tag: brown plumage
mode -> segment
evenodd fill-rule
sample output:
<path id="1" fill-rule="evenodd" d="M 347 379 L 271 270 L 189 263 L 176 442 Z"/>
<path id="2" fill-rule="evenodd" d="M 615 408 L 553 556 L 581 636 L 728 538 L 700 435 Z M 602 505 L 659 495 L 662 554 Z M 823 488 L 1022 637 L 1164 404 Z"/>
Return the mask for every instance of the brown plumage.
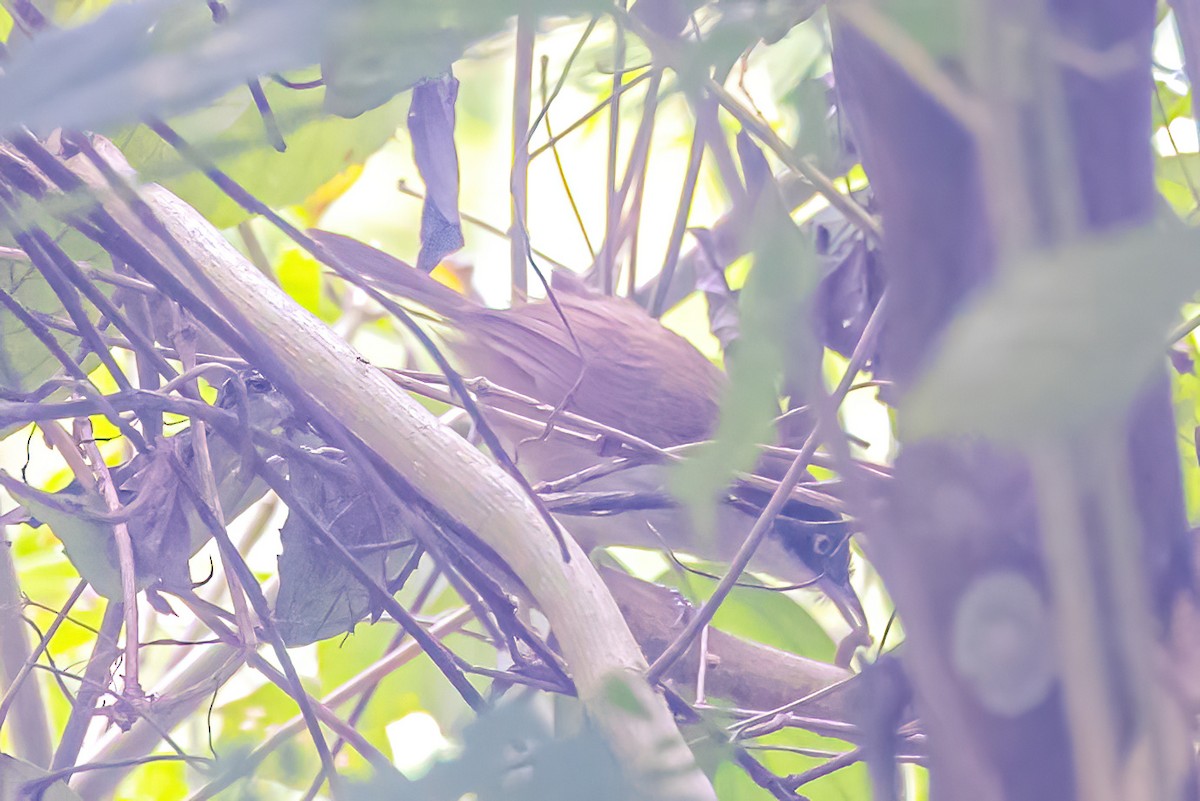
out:
<path id="1" fill-rule="evenodd" d="M 487 376 L 503 386 L 557 407 L 583 372 L 580 381 L 565 408 L 664 447 L 706 439 L 711 434 L 718 415 L 717 401 L 725 376 L 684 339 L 660 325 L 635 304 L 625 299 L 585 294 L 574 288 L 556 293 L 563 316 L 568 321 L 578 343 L 578 351 L 556 309 L 548 302 L 532 302 L 503 311 L 474 307 L 452 316 L 465 334 L 454 348 L 470 371 Z M 670 372 L 658 369 L 664 362 L 675 366 Z"/>
<path id="2" fill-rule="evenodd" d="M 349 266 L 383 290 L 417 302 L 446 319 L 453 331 L 448 340 L 466 374 L 480 376 L 550 406 L 559 406 L 583 371 L 565 409 L 664 447 L 704 440 L 714 433 L 725 375 L 684 339 L 670 331 L 629 300 L 592 294 L 575 277 L 555 275 L 556 299 L 578 343 L 578 352 L 557 309 L 545 300 L 499 310 L 486 308 L 388 255 L 343 236 L 313 230 L 312 236 Z M 799 503 L 794 517 L 782 518 L 757 552 L 751 568 L 791 581 L 804 581 L 822 573 L 821 588 L 842 604 L 858 608 L 847 578 L 848 558 L 844 525 L 837 515 Z M 660 546 L 659 535 L 668 545 L 717 561 L 728 561 L 742 542 L 755 517 L 732 506 L 720 504 L 714 541 L 702 542 L 684 509 L 672 508 L 598 516 L 568 516 L 563 523 L 585 549 L 608 545 Z M 605 458 L 595 450 L 551 440 L 521 444 L 518 465 L 531 481 L 549 481 L 575 473 Z M 660 493 L 666 490 L 663 466 L 648 463 L 588 482 L 583 489 L 597 491 L 623 490 Z M 511 429 L 497 418 L 492 425 L 510 449 L 529 436 L 528 429 Z"/>
<path id="3" fill-rule="evenodd" d="M 314 230 L 311 235 L 383 290 L 422 304 L 452 323 L 457 332 L 450 341 L 467 374 L 485 376 L 502 386 L 553 406 L 560 405 L 583 370 L 581 380 L 565 408 L 590 419 L 617 428 L 663 447 L 704 440 L 711 434 L 718 415 L 718 400 L 726 376 L 682 337 L 667 329 L 630 300 L 591 293 L 574 277 L 555 275 L 556 299 L 571 328 L 570 334 L 556 308 L 547 301 L 530 302 L 508 309 L 489 309 L 435 281 L 431 277 L 351 238 Z"/>

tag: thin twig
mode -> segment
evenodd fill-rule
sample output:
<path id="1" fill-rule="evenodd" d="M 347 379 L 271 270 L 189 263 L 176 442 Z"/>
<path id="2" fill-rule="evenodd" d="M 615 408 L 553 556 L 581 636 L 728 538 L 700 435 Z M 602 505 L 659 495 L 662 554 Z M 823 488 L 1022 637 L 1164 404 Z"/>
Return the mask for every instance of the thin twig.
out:
<path id="1" fill-rule="evenodd" d="M 643 81 L 651 78 L 652 72 L 648 71 L 620 85 L 616 94 L 605 98 L 586 112 L 560 132 L 538 147 L 530 153 L 530 160 L 534 159 L 577 130 L 598 114 L 604 111 L 616 99 Z"/>
<path id="2" fill-rule="evenodd" d="M 694 131 L 689 153 L 680 199 L 672 226 L 663 268 L 659 276 L 653 301 L 649 310 L 652 317 L 659 318 L 663 312 L 668 291 L 672 282 L 682 247 L 704 153 L 703 139 L 698 131 Z"/>
<path id="3" fill-rule="evenodd" d="M 80 390 L 86 390 L 105 410 L 105 414 L 121 431 L 138 450 L 144 452 L 147 448 L 144 438 L 113 410 L 105 399 L 105 395 L 95 386 L 77 361 L 66 352 L 44 324 L 27 310 L 9 293 L 0 288 L 0 302 L 56 358 L 70 376 L 77 382 Z"/>
<path id="4" fill-rule="evenodd" d="M 645 463 L 647 458 L 680 461 L 704 443 L 689 443 L 663 448 L 616 428 L 599 423 L 571 412 L 562 412 L 554 434 L 571 439 L 574 447 L 591 447 L 600 455 L 602 442 L 608 445 L 618 444 L 629 449 L 631 455 L 612 458 L 568 476 L 540 483 L 534 488 L 536 492 L 566 491 L 586 482 Z M 464 380 L 464 385 L 482 399 L 489 395 L 527 405 L 530 414 L 540 416 L 552 412 L 551 408 L 519 393 L 498 386 L 483 378 Z M 384 372 L 405 389 L 447 403 L 457 403 L 454 395 L 413 377 L 409 372 L 384 368 Z M 489 413 L 528 431 L 538 431 L 544 429 L 545 422 L 500 407 L 488 405 Z M 802 485 L 793 490 L 793 499 L 814 504 L 836 511 L 844 509 L 840 501 L 825 494 L 812 492 Z M 749 473 L 739 473 L 733 477 L 738 485 L 773 493 L 779 483 L 776 479 Z M 773 446 L 762 446 L 762 453 L 790 460 L 799 452 L 795 449 Z M 864 469 L 885 478 L 889 475 L 883 466 L 855 460 Z M 814 453 L 812 463 L 825 467 L 832 466 L 833 461 Z M 429 374 L 417 373 L 422 376 L 433 378 Z"/>
<path id="5" fill-rule="evenodd" d="M 334 708 L 378 685 L 384 678 L 422 654 L 422 649 L 416 642 L 407 641 L 321 699 L 319 703 L 328 708 Z M 207 801 L 252 770 L 304 728 L 303 720 L 297 716 L 277 728 L 266 740 L 228 770 L 199 789 L 187 801 Z M 463 607 L 449 613 L 429 627 L 430 635 L 441 638 L 460 629 L 473 619 L 469 608 Z"/>
<path id="6" fill-rule="evenodd" d="M 202 492 L 193 483 L 193 477 L 179 464 L 173 460 L 172 465 L 179 480 L 178 484 L 200 519 L 213 535 L 225 561 L 239 576 L 246 596 L 258 617 L 287 680 L 279 685 L 296 703 L 307 726 L 319 759 L 329 779 L 334 799 L 345 798 L 343 787 L 319 724 L 316 711 L 311 703 L 285 645 L 273 621 L 270 606 L 256 578 L 230 540 L 226 529 L 218 516 L 205 502 Z"/>
<path id="7" fill-rule="evenodd" d="M 589 237 L 586 224 L 583 219 L 571 188 L 562 159 L 556 145 L 552 150 L 557 171 L 565 194 L 569 203 L 590 257 L 594 260 L 596 256 L 596 252 Z M 553 133 L 549 110 L 549 104 L 546 81 L 549 56 L 543 55 L 541 59 L 540 88 L 542 99 L 543 109 L 542 116 L 548 136 L 553 137 Z"/>
<path id="8" fill-rule="evenodd" d="M 203 501 L 213 514 L 218 526 L 224 528 L 226 524 L 225 513 L 221 505 L 217 479 L 214 475 L 208 443 L 208 426 L 201 417 L 191 423 L 193 464 L 201 483 L 199 489 Z M 236 570 L 227 557 L 224 548 L 218 550 L 242 640 L 245 647 L 253 648 L 258 642 L 245 590 Z M 181 356 L 182 364 L 188 375 L 194 375 L 197 371 L 217 367 L 210 365 L 197 368 L 194 335 L 187 334 L 196 330 L 190 323 L 180 327 L 180 331 L 174 338 L 174 343 Z M 248 425 L 247 392 L 241 377 L 234 374 L 227 385 L 234 389 L 240 422 Z M 199 392 L 195 377 L 185 381 L 178 379 L 167 386 L 181 383 L 183 391 Z M 228 369 L 220 366 L 221 371 Z"/>
<path id="9" fill-rule="evenodd" d="M 80 580 L 60 609 L 55 610 L 55 618 L 21 668 L 13 677 L 8 687 L 0 698 L 0 730 L 2 730 L 9 710 L 13 704 L 20 686 L 32 670 L 63 622 L 67 620 L 70 610 L 78 600 L 87 586 L 86 581 Z"/>
<path id="10" fill-rule="evenodd" d="M 131 383 L 101 340 L 99 332 L 83 307 L 76 289 L 66 278 L 54 254 L 42 247 L 51 240 L 44 232 L 12 229 L 14 239 L 30 256 L 33 264 L 38 270 L 80 332 L 81 339 L 101 361 L 121 390 L 132 389 Z M 58 251 L 65 261 L 65 255 Z"/>
<path id="11" fill-rule="evenodd" d="M 187 158 L 232 199 L 248 211 L 262 215 L 304 249 L 362 290 L 409 329 L 441 369 L 502 469 L 523 489 L 560 545 L 564 558 L 568 558 L 563 532 L 539 500 L 462 384 L 462 380 L 449 361 L 429 336 L 400 305 L 371 286 L 325 247 L 300 231 L 255 197 L 179 136 L 173 129 L 162 123 L 154 123 L 150 126 L 165 141 Z M 172 251 L 214 298 L 225 297 L 209 285 L 211 280 L 204 276 L 190 254 L 182 250 L 144 203 L 135 194 L 131 200 L 147 217 L 144 222 L 159 236 L 172 243 Z M 253 348 L 245 343 L 242 353 L 255 353 L 267 376 L 292 384 L 287 371 L 276 364 L 278 357 L 269 351 Z M 548 295 L 574 344 L 576 353 L 582 357 L 578 343 L 552 292 Z M 299 386 L 281 386 L 281 390 L 304 403 L 309 396 Z M 308 410 L 317 420 L 327 419 L 328 412 L 310 403 Z M 241 317 L 227 308 L 230 317 Z M 538 270 L 538 275 L 549 288 L 544 276 Z M 342 430 L 334 422 L 332 431 Z M 576 385 L 582 378 L 582 371 Z"/>
<path id="12" fill-rule="evenodd" d="M 849 683 L 856 680 L 854 676 L 847 678 L 821 688 L 805 696 L 773 709 L 757 713 L 726 728 L 733 739 L 741 739 L 751 736 L 760 736 L 764 733 L 761 729 L 762 725 L 783 717 L 798 709 L 822 699 L 844 687 Z"/>
<path id="13" fill-rule="evenodd" d="M 344 544 L 296 497 L 291 487 L 275 469 L 256 456 L 255 470 L 283 500 L 290 510 L 301 518 L 359 582 L 369 589 L 386 611 L 412 634 L 415 640 L 425 651 L 467 703 L 477 711 L 482 711 L 487 705 L 476 689 L 463 676 L 457 664 L 457 658 L 427 632 L 405 608 L 391 596 L 346 548 Z"/>
<path id="14" fill-rule="evenodd" d="M 849 220 L 857 225 L 878 244 L 882 238 L 882 226 L 875 218 L 853 199 L 839 191 L 832 181 L 806 158 L 801 157 L 769 127 L 762 125 L 752 113 L 748 112 L 722 87 L 714 81 L 710 81 L 706 88 L 730 114 L 736 118 L 745 128 L 765 145 L 788 167 L 812 183 L 823 196 Z"/>
<path id="15" fill-rule="evenodd" d="M 349 726 L 356 727 L 381 686 L 377 683 L 368 687 L 358 698 L 346 721 Z M 441 573 L 440 569 L 435 568 L 429 578 L 420 589 L 410 606 L 414 615 L 419 614 L 432 593 L 433 588 Z M 322 774 L 314 778 L 302 801 L 312 801 L 320 790 L 324 783 Z M 407 633 L 404 629 L 400 629 L 389 644 L 384 650 L 384 655 L 394 652 L 404 643 Z M 340 736 L 331 747 L 331 752 L 336 758 L 347 741 Z M 418 558 L 420 553 L 418 548 Z"/>
<path id="16" fill-rule="evenodd" d="M 835 756 L 816 766 L 799 774 L 793 774 L 782 779 L 786 784 L 798 790 L 805 785 L 861 761 L 863 757 L 862 748 L 856 748 L 839 755 Z"/>
<path id="17" fill-rule="evenodd" d="M 652 664 L 647 673 L 647 680 L 655 685 L 687 650 L 701 629 L 711 621 L 718 608 L 735 586 L 741 574 L 747 567 L 758 547 L 770 531 L 774 521 L 788 501 L 792 491 L 806 473 L 810 457 L 816 449 L 818 440 L 814 432 L 806 441 L 789 468 L 733 559 L 728 570 L 710 596 L 674 640 Z"/>
<path id="18" fill-rule="evenodd" d="M 460 209 L 459 213 L 462 220 L 471 224 L 490 234 L 506 240 L 512 240 L 511 233 L 501 229 L 474 215 Z M 571 269 L 563 262 L 555 259 L 544 252 L 531 245 L 530 250 L 537 258 L 555 268 L 569 271 Z M 402 194 L 415 199 L 424 200 L 425 194 L 410 187 L 402 179 L 397 186 L 397 190 Z"/>

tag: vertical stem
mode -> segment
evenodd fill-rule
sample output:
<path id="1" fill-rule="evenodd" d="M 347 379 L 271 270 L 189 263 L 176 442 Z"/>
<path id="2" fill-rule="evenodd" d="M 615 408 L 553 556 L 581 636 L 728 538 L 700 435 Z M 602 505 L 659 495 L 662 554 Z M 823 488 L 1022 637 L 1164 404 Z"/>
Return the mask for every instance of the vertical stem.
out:
<path id="1" fill-rule="evenodd" d="M 551 145 L 551 150 L 558 173 L 566 196 L 576 220 L 590 257 L 594 261 L 596 257 L 596 252 L 588 234 L 587 226 L 579 209 L 566 174 L 566 170 L 556 143 Z M 541 67 L 539 82 L 542 106 L 540 117 L 544 122 L 547 138 L 554 143 L 554 135 L 549 111 L 550 99 L 547 90 L 547 72 L 549 57 L 543 54 L 540 61 Z"/>
<path id="2" fill-rule="evenodd" d="M 137 601 L 138 594 L 135 561 L 132 541 L 127 522 L 115 522 L 111 528 L 118 558 L 121 588 L 124 610 L 125 641 L 124 688 L 126 693 L 139 698 L 144 695 L 140 685 L 138 648 L 140 628 Z M 98 477 L 97 486 L 110 512 L 117 513 L 121 511 L 122 505 L 111 475 L 92 436 L 90 422 L 85 419 L 77 421 L 79 439 L 92 467 Z"/>
<path id="3" fill-rule="evenodd" d="M 207 436 L 207 425 L 201 420 L 195 417 L 191 423 L 194 463 L 204 502 L 210 509 L 220 527 L 224 529 L 226 525 L 225 511 L 222 507 L 217 481 L 214 476 Z M 234 565 L 229 562 L 224 549 L 218 549 L 239 632 L 245 647 L 254 648 L 257 643 L 253 618 L 244 588 Z M 189 374 L 197 368 L 195 334 L 198 327 L 187 310 L 181 309 L 179 313 L 182 325 L 176 325 L 179 333 L 172 338 L 184 368 Z M 198 394 L 199 388 L 197 381 L 188 381 L 192 392 Z"/>
<path id="4" fill-rule="evenodd" d="M 513 302 L 526 297 L 528 289 L 527 274 L 528 235 L 527 228 L 527 201 L 529 157 L 528 142 L 536 16 L 527 8 L 523 8 L 518 16 L 516 36 L 512 121 L 513 154 L 510 180 L 511 206 L 510 257 Z"/>
<path id="5" fill-rule="evenodd" d="M 61 770 L 75 765 L 98 700 L 110 685 L 110 668 L 120 652 L 117 643 L 124 616 L 123 604 L 119 602 L 109 602 L 106 607 L 101 625 L 97 633 L 95 644 L 69 717 L 51 763 L 51 770 Z"/>
<path id="6" fill-rule="evenodd" d="M 21 590 L 8 541 L 0 538 L 0 642 L 4 643 L 4 648 L 0 650 L 0 693 L 7 701 L 10 688 L 25 674 L 25 664 L 33 659 L 22 613 Z M 12 689 L 12 720 L 8 740 L 16 756 L 42 768 L 49 767 L 53 752 L 46 709 L 37 680 L 25 680 L 22 686 Z M 0 716 L 0 726 L 4 719 Z"/>
<path id="7" fill-rule="evenodd" d="M 655 295 L 650 310 L 651 315 L 657 318 L 663 313 L 664 307 L 680 254 L 704 152 L 703 138 L 698 130 L 694 131 L 680 200 L 673 224 L 667 252 L 662 271 L 658 277 Z"/>
<path id="8" fill-rule="evenodd" d="M 615 287 L 615 263 L 616 251 L 619 246 L 619 234 L 621 210 L 621 197 L 617 185 L 617 171 L 619 135 L 621 89 L 624 77 L 625 59 L 625 47 L 624 30 L 618 21 L 614 39 L 614 60 L 612 88 L 612 100 L 609 106 L 609 141 L 606 180 L 606 218 L 605 237 L 599 257 L 599 271 L 602 292 L 607 295 L 613 294 Z"/>
<path id="9" fill-rule="evenodd" d="M 1124 678 L 1124 686 L 1117 691 L 1131 700 L 1134 713 L 1132 742 L 1144 739 L 1152 770 L 1131 772 L 1146 782 L 1139 792 L 1145 798 L 1167 798 L 1170 784 L 1167 764 L 1173 744 L 1168 730 L 1169 721 L 1164 714 L 1166 707 L 1156 675 L 1155 662 L 1158 647 L 1154 637 L 1155 623 L 1150 604 L 1151 593 L 1142 569 L 1145 559 L 1138 546 L 1144 541 L 1143 527 L 1135 509 L 1128 457 L 1119 432 L 1098 434 L 1092 445 L 1096 451 L 1100 507 L 1104 526 L 1104 543 L 1109 566 L 1108 575 L 1118 578 L 1109 582 L 1107 590 L 1113 597 L 1114 620 L 1110 621 L 1123 663 L 1118 675 Z M 1124 790 L 1138 792 L 1127 784 Z"/>
<path id="10" fill-rule="evenodd" d="M 1073 459 L 1068 444 L 1051 442 L 1030 450 L 1029 460 L 1038 501 L 1040 527 L 1053 600 L 1063 692 L 1079 797 L 1103 801 L 1119 801 L 1117 732 L 1111 704 L 1103 628 L 1097 614 L 1100 604 L 1100 587 L 1090 567 L 1089 545 L 1081 509 L 1081 484 L 1074 479 L 1082 460 Z"/>
<path id="11" fill-rule="evenodd" d="M 713 96 L 706 94 L 693 93 L 689 95 L 696 118 L 696 133 L 707 145 L 732 205 L 735 209 L 744 206 L 745 190 L 725 134 L 718 119 L 719 104 Z"/>
<path id="12" fill-rule="evenodd" d="M 640 227 L 640 216 L 645 187 L 652 136 L 657 113 L 658 97 L 662 75 L 661 71 L 655 71 L 647 90 L 646 98 L 643 104 L 643 114 L 619 194 L 619 208 L 624 208 L 626 198 L 632 186 L 633 196 L 628 213 L 620 229 L 622 239 L 629 236 L 629 248 L 626 295 L 632 297 L 636 288 L 637 274 L 637 256 Z"/>

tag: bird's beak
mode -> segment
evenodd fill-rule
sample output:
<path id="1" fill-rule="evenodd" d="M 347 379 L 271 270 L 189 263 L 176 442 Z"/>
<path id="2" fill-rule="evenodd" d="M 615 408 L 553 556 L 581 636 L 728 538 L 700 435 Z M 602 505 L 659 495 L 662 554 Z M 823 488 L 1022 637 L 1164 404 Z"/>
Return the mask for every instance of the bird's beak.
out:
<path id="1" fill-rule="evenodd" d="M 838 645 L 836 664 L 847 666 L 857 647 L 869 645 L 872 641 L 868 628 L 866 617 L 861 601 L 849 583 L 838 582 L 824 575 L 818 581 L 815 586 L 831 600 L 851 629 L 850 634 Z"/>

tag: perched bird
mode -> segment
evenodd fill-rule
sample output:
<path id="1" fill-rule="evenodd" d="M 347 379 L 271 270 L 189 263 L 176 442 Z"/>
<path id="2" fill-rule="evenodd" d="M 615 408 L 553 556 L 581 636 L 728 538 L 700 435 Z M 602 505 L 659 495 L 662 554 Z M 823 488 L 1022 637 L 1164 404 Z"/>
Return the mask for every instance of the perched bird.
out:
<path id="1" fill-rule="evenodd" d="M 480 377 L 546 405 L 564 409 L 664 448 L 709 439 L 715 428 L 726 375 L 686 341 L 629 300 L 592 293 L 575 277 L 555 275 L 555 294 L 562 314 L 548 301 L 530 302 L 507 309 L 490 309 L 387 254 L 342 235 L 313 230 L 308 233 L 349 268 L 379 289 L 417 303 L 443 318 L 452 330 L 447 340 L 465 375 Z M 839 514 L 792 500 L 758 550 L 749 568 L 792 584 L 810 583 L 833 600 L 853 629 L 862 628 L 862 608 L 849 583 L 849 534 Z M 766 496 L 755 498 L 743 491 L 739 503 L 720 503 L 713 537 L 702 537 L 685 509 L 672 504 L 602 515 L 561 517 L 563 524 L 585 550 L 612 545 L 671 548 L 711 561 L 728 562 L 744 541 Z M 530 482 L 550 482 L 610 459 L 588 440 L 582 445 L 554 437 L 539 439 L 496 414 L 487 418 Z M 666 470 L 662 464 L 648 463 L 614 472 L 581 485 L 579 490 L 666 494 Z M 520 413 L 529 411 L 518 404 L 489 396 L 484 403 Z"/>

